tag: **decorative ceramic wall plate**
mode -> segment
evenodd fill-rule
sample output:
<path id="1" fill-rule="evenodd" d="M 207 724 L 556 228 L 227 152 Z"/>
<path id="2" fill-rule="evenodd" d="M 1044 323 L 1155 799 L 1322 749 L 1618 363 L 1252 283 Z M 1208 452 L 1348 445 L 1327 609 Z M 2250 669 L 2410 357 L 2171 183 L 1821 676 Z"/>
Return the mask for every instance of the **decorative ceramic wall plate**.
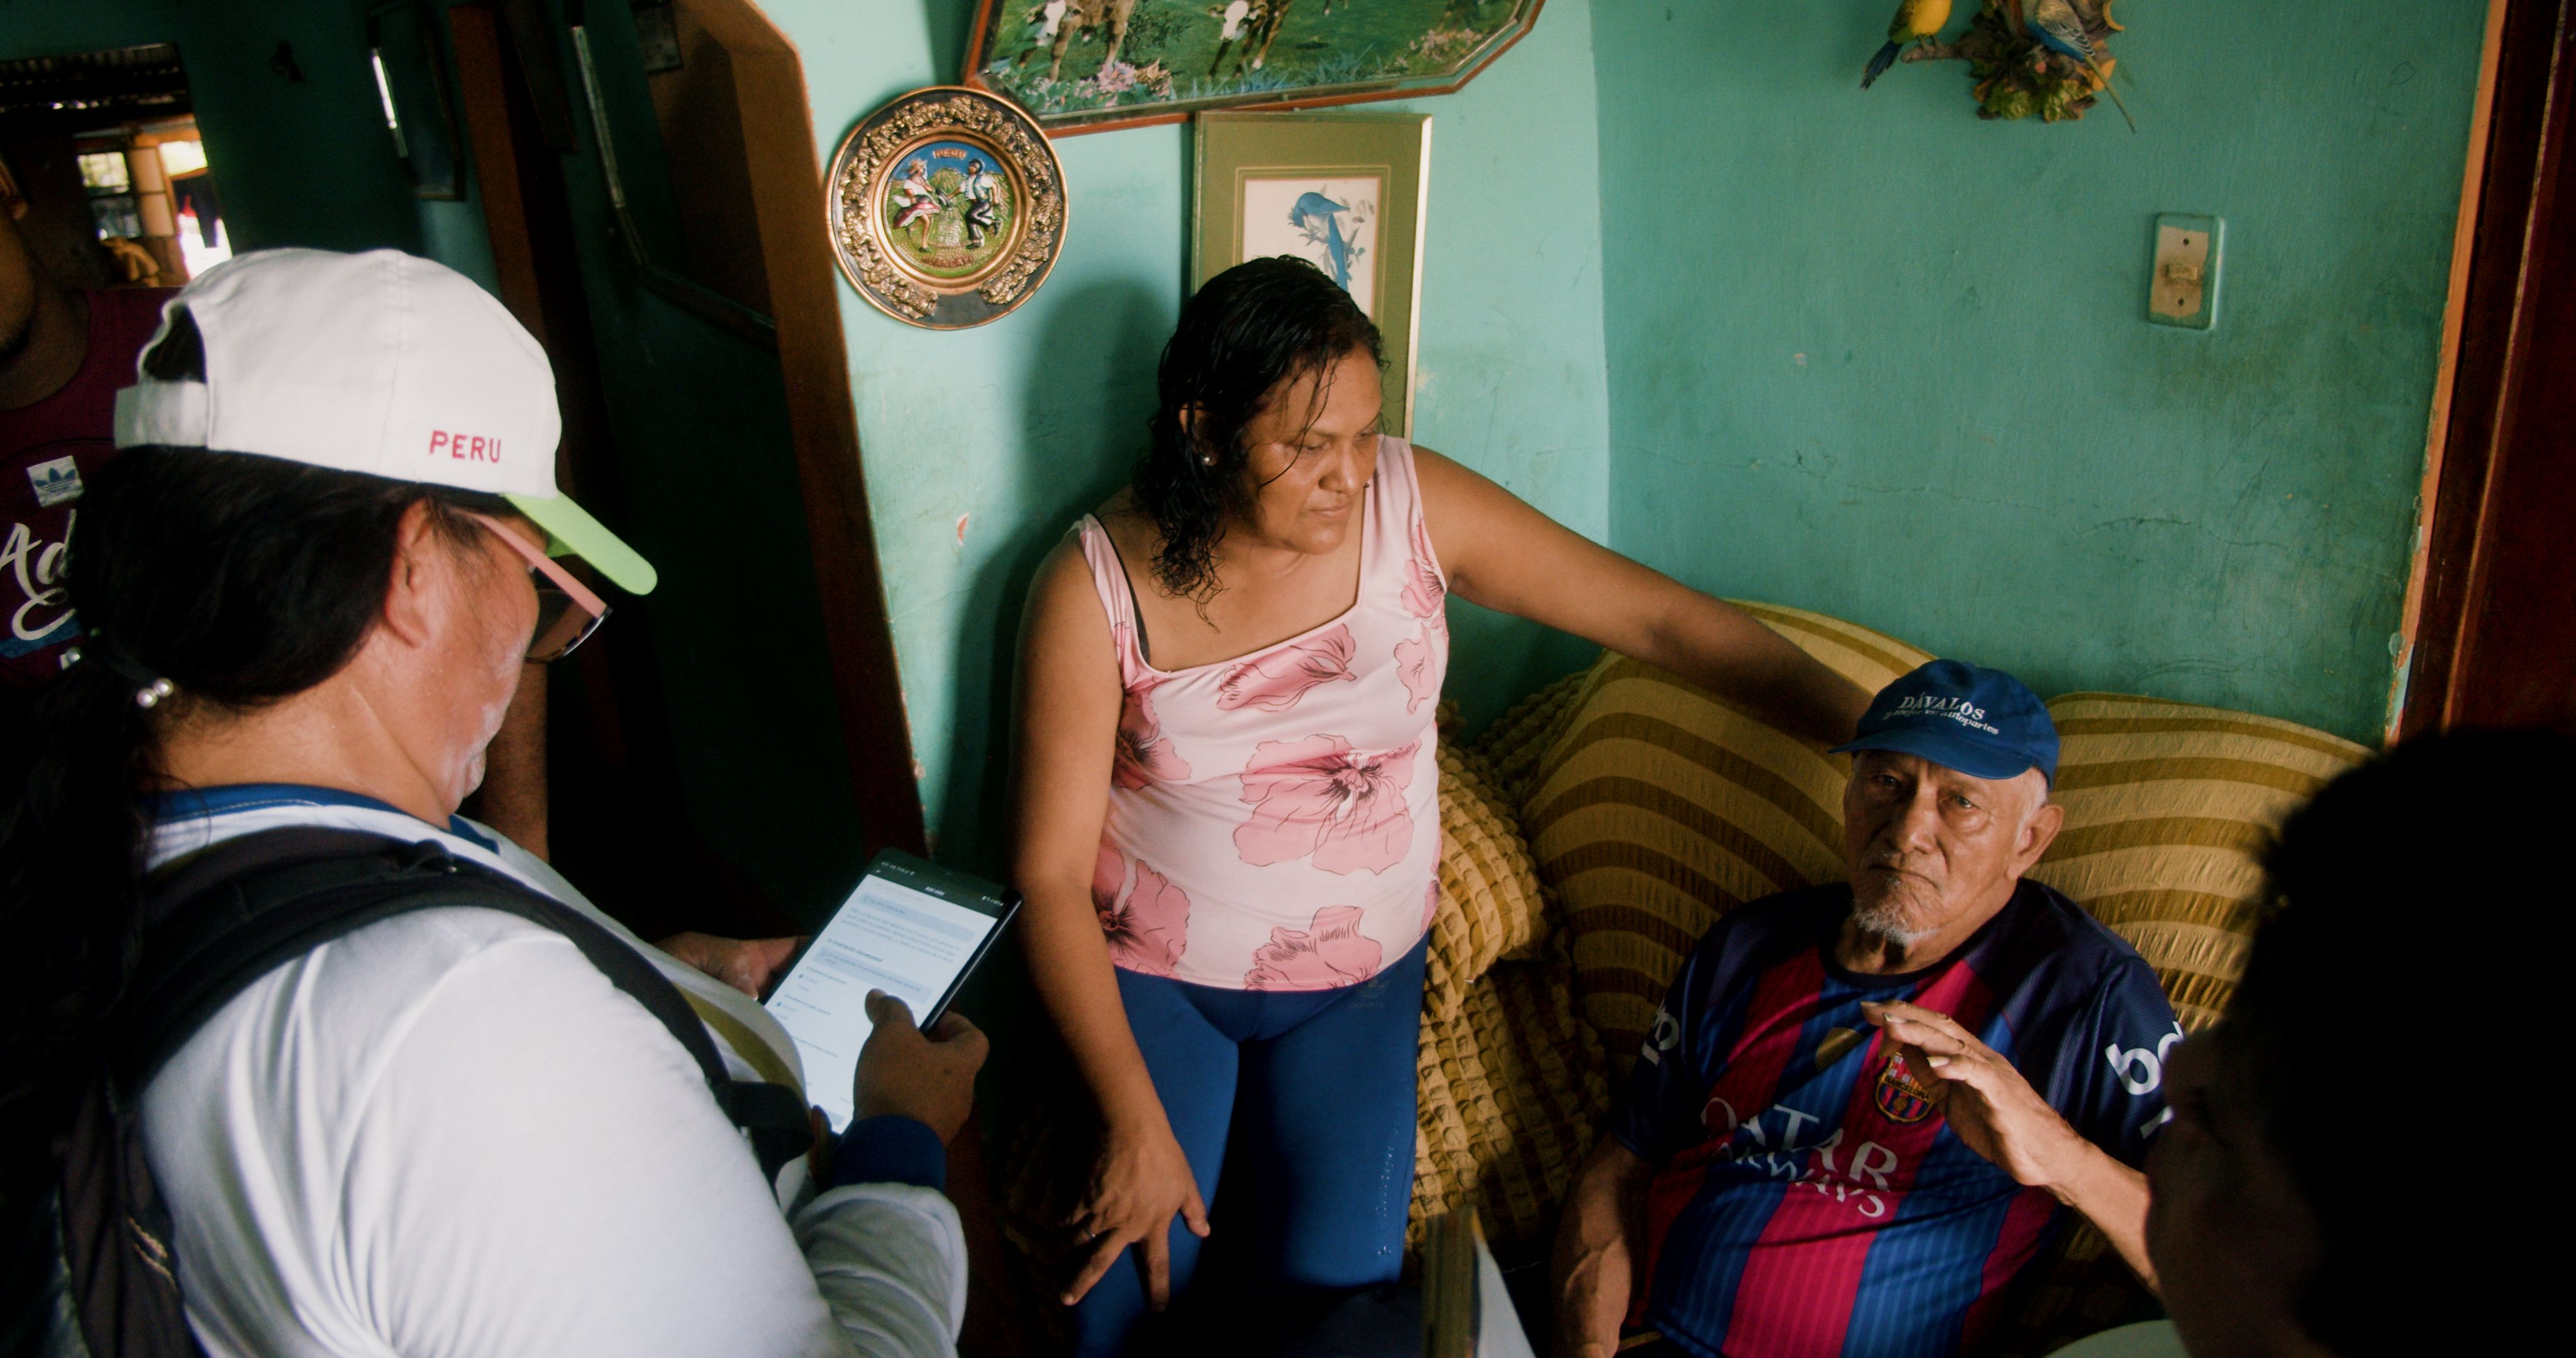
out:
<path id="1" fill-rule="evenodd" d="M 1043 133 L 1027 114 L 1002 99 L 960 87 L 931 87 L 902 95 L 866 119 L 844 139 L 834 155 L 827 183 L 827 222 L 840 270 L 862 297 L 894 318 L 925 328 L 957 330 L 997 319 L 1023 303 L 1043 282 L 1061 250 L 1067 210 L 1062 167 Z"/>

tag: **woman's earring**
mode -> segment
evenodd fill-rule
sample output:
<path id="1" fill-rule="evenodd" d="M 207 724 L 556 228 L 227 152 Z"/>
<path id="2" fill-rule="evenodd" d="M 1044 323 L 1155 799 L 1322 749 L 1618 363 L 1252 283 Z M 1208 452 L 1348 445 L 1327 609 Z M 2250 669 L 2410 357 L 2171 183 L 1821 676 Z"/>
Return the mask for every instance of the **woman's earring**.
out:
<path id="1" fill-rule="evenodd" d="M 1213 467 L 1216 460 L 1213 455 L 1203 455 L 1200 460 L 1203 466 Z"/>

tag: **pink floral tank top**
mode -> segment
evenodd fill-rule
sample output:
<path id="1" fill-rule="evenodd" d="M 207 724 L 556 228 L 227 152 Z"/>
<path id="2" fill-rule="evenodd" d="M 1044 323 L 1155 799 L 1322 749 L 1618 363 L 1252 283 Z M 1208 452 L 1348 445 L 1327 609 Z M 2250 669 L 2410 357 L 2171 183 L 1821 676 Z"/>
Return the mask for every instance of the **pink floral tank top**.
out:
<path id="1" fill-rule="evenodd" d="M 1299 636 L 1236 659 L 1169 672 L 1152 668 L 1141 653 L 1131 585 L 1105 529 L 1089 515 L 1075 529 L 1112 629 L 1125 689 L 1110 799 L 1092 888 L 1116 966 L 1224 989 L 1321 990 L 1358 984 L 1407 953 L 1427 932 L 1435 904 L 1440 841 L 1434 713 L 1448 658 L 1444 580 L 1423 523 L 1412 451 L 1405 441 L 1384 436 L 1364 502 L 1358 599 L 1346 613 Z"/>

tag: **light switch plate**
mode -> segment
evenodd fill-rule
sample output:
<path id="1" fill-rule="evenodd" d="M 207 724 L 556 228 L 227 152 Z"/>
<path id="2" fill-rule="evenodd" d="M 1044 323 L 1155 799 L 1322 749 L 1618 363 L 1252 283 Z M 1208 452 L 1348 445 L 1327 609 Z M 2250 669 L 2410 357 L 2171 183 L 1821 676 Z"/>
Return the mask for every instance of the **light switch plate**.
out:
<path id="1" fill-rule="evenodd" d="M 2223 260 L 2224 221 L 2213 216 L 2178 214 L 2158 215 L 2149 291 L 2148 319 L 2153 323 L 2202 330 L 2213 329 L 2218 307 Z"/>
<path id="2" fill-rule="evenodd" d="M 2169 211 L 2156 217 L 2156 255 L 2146 277 L 2146 319 L 2159 325 L 2178 325 L 2186 330 L 2208 330 L 2218 324 L 2218 281 L 2226 254 L 2227 224 L 2214 216 L 2194 216 Z"/>

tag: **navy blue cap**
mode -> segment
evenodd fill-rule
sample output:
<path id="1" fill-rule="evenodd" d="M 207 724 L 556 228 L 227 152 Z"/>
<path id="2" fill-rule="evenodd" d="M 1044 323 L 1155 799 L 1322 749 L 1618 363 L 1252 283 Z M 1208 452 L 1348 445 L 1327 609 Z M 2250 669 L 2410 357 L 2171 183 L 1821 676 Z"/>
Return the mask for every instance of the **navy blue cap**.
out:
<path id="1" fill-rule="evenodd" d="M 2053 786 L 2060 745 L 2052 720 L 2037 695 L 2010 674 L 1949 659 L 1931 661 L 1888 685 L 1874 697 L 1858 726 L 1858 737 L 1833 751 L 1885 750 L 1912 754 L 1976 778 L 2001 780 L 2015 777 L 2036 766 Z"/>

